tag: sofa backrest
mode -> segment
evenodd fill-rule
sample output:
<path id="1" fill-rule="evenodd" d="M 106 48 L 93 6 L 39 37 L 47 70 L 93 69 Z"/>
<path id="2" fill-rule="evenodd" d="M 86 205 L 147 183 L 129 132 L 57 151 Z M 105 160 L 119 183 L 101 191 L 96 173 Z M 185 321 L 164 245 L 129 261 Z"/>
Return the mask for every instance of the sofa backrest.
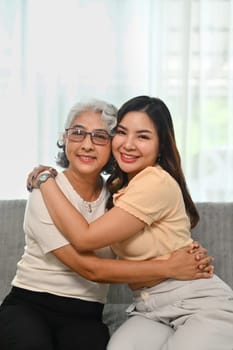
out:
<path id="1" fill-rule="evenodd" d="M 25 242 L 24 238 L 23 225 L 24 214 L 26 202 L 26 200 L 0 200 L 0 303 L 9 290 L 11 281 L 15 273 L 17 263 L 23 253 Z"/>
<path id="2" fill-rule="evenodd" d="M 200 221 L 197 227 L 193 230 L 192 234 L 193 238 L 197 239 L 202 245 L 208 249 L 209 254 L 213 256 L 214 258 L 215 273 L 233 288 L 233 203 L 197 203 L 198 210 L 200 215 Z"/>

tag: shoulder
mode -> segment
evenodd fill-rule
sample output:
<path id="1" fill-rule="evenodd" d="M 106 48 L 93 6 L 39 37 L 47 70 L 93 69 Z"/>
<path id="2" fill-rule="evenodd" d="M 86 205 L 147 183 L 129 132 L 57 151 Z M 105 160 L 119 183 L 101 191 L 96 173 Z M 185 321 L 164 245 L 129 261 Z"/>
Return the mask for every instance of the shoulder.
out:
<path id="1" fill-rule="evenodd" d="M 44 212 L 44 213 L 47 212 L 47 211 L 41 192 L 39 189 L 33 189 L 33 190 L 30 194 L 27 203 L 27 212 L 31 212 L 29 213 L 34 214 L 37 216 L 39 213 Z M 63 187 L 64 189 L 66 183 L 65 176 L 63 173 L 59 173 L 56 177 L 55 179 L 58 185 L 61 189 L 63 192 Z"/>
<path id="2" fill-rule="evenodd" d="M 73 204 L 77 201 L 80 202 L 81 198 L 78 193 L 76 190 L 75 192 L 75 190 L 67 177 L 64 172 L 60 172 L 56 177 L 55 179 L 58 186 L 63 193 Z"/>
<path id="3" fill-rule="evenodd" d="M 149 224 L 155 220 L 159 220 L 170 213 L 171 209 L 179 203 L 182 198 L 182 195 L 178 184 L 170 175 L 159 166 L 148 167 L 135 176 L 129 183 L 127 187 L 125 188 L 114 197 L 114 204 L 133 213 Z"/>
<path id="4" fill-rule="evenodd" d="M 166 171 L 161 167 L 159 166 L 149 166 L 143 170 L 138 174 L 130 181 L 130 185 L 134 186 L 137 185 L 149 186 L 154 185 L 178 186 L 178 185 L 175 179 Z"/>
<path id="5" fill-rule="evenodd" d="M 181 193 L 180 187 L 174 178 L 167 172 L 159 166 L 155 166 L 153 167 L 148 167 L 135 176 L 130 182 L 128 186 L 125 191 L 125 193 L 132 193 L 133 196 L 138 193 L 138 197 L 139 196 L 144 199 L 147 198 L 148 200 L 151 199 L 151 201 L 164 201 L 167 203 L 173 203 L 180 197 Z"/>
<path id="6" fill-rule="evenodd" d="M 68 179 L 63 172 L 59 172 L 55 179 L 55 180 L 60 188 L 62 189 L 67 187 L 70 188 L 68 187 L 72 188 L 72 187 Z"/>

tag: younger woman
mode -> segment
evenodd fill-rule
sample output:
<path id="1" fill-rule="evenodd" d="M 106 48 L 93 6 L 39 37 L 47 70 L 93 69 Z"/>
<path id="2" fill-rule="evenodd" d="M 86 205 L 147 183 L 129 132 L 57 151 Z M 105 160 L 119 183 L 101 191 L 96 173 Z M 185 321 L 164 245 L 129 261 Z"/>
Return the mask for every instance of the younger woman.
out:
<path id="1" fill-rule="evenodd" d="M 192 242 L 190 231 L 197 224 L 199 217 L 195 206 L 187 189 L 175 140 L 173 125 L 170 113 L 166 105 L 159 99 L 146 96 L 140 96 L 127 101 L 119 111 L 116 132 L 112 142 L 112 150 L 118 166 L 109 180 L 110 188 L 114 193 L 114 207 L 105 214 L 91 223 L 87 222 L 66 199 L 58 188 L 55 181 L 51 178 L 40 186 L 45 202 L 55 223 L 76 248 L 81 251 L 91 250 L 111 245 L 115 253 L 123 260 L 144 260 L 154 258 L 165 262 L 172 252 Z M 128 311 L 132 317 L 116 331 L 108 347 L 110 349 L 130 349 L 197 350 L 232 350 L 233 338 L 233 290 L 216 276 L 211 279 L 205 280 L 179 281 L 172 279 L 159 283 L 151 282 L 131 284 L 134 291 L 134 302 Z M 167 332 L 158 333 L 161 323 L 166 326 Z"/>

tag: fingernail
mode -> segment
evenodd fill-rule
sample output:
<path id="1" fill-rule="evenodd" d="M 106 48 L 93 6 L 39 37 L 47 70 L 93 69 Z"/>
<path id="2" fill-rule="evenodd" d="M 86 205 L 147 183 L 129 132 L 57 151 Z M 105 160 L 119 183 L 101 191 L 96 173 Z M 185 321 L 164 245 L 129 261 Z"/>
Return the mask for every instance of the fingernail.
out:
<path id="1" fill-rule="evenodd" d="M 32 186 L 31 185 L 27 185 L 27 190 L 30 192 L 32 192 Z"/>

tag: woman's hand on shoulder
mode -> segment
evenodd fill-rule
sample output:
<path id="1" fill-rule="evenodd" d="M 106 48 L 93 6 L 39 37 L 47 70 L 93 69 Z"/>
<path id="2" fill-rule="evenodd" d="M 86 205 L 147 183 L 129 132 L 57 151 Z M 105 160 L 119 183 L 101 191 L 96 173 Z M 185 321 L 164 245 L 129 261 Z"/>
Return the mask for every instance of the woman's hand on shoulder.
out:
<path id="1" fill-rule="evenodd" d="M 29 174 L 27 178 L 26 186 L 28 191 L 31 192 L 32 192 L 33 188 L 37 188 L 35 179 L 37 178 L 39 174 L 45 171 L 49 171 L 54 177 L 56 177 L 58 172 L 57 171 L 57 170 L 52 167 L 43 165 L 38 165 L 38 166 L 33 168 L 33 169 Z"/>

